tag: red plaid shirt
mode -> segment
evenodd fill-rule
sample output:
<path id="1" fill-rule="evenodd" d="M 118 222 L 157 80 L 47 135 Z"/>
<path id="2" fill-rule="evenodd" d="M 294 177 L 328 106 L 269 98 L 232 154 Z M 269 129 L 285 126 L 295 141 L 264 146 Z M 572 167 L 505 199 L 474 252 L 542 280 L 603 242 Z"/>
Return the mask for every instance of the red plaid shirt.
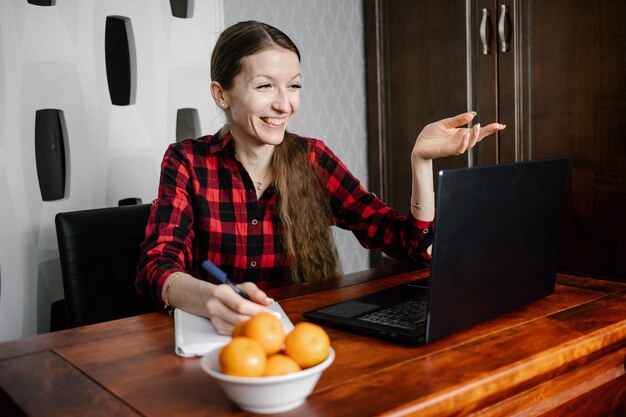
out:
<path id="1" fill-rule="evenodd" d="M 182 271 L 208 281 L 213 280 L 202 270 L 200 263 L 207 258 L 223 269 L 234 283 L 250 281 L 265 289 L 286 284 L 288 261 L 280 236 L 280 225 L 276 213 L 276 192 L 273 186 L 269 186 L 258 201 L 253 183 L 246 171 L 234 155 L 234 142 L 229 134 L 224 137 L 217 135 L 183 141 L 169 146 L 163 159 L 158 198 L 153 203 L 148 224 L 136 281 L 138 291 L 153 302 L 160 303 L 163 283 L 172 272 Z M 306 148 L 310 163 L 320 172 L 329 192 L 334 225 L 351 231 L 365 248 L 379 247 L 390 256 L 405 262 L 418 263 L 431 259 L 426 250 L 432 242 L 432 222 L 419 221 L 412 216 L 402 216 L 360 185 L 343 164 L 322 141 L 296 136 L 297 141 Z"/>

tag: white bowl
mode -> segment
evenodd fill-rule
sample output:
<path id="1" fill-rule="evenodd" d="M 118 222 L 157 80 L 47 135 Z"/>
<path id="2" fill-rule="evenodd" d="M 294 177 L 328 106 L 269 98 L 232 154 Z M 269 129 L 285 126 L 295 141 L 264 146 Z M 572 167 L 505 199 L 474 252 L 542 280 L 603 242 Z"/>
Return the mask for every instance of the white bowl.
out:
<path id="1" fill-rule="evenodd" d="M 335 351 L 331 348 L 327 359 L 315 366 L 295 373 L 277 376 L 263 377 L 240 377 L 227 375 L 220 372 L 219 359 L 221 347 L 213 350 L 203 357 L 201 361 L 202 368 L 210 375 L 215 378 L 226 395 L 242 409 L 246 411 L 262 414 L 279 413 L 294 409 L 303 403 L 313 390 L 324 370 L 329 367 L 334 360 L 335 356 Z"/>

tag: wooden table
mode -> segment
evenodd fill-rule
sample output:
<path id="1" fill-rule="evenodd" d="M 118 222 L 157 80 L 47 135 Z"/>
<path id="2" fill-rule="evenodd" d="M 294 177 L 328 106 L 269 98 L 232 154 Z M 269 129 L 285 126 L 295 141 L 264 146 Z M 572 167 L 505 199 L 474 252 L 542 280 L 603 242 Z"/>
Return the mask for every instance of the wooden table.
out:
<path id="1" fill-rule="evenodd" d="M 516 311 L 443 340 L 422 347 L 409 347 L 327 328 L 337 357 L 305 404 L 283 416 L 459 415 L 498 416 L 522 415 L 563 416 L 626 415 L 626 378 L 624 366 L 626 351 L 626 284 L 565 275 L 559 275 L 555 294 Z M 175 355 L 172 316 L 159 312 L 141 316 L 28 338 L 0 344 L 0 410 L 0 415 L 65 416 L 101 415 L 106 416 L 238 416 L 247 415 L 224 397 L 216 383 L 201 370 L 199 358 L 183 359 Z M 392 268 L 346 275 L 340 280 L 286 287 L 272 292 L 294 323 L 301 320 L 301 311 L 425 276 L 429 271 L 400 272 Z"/>

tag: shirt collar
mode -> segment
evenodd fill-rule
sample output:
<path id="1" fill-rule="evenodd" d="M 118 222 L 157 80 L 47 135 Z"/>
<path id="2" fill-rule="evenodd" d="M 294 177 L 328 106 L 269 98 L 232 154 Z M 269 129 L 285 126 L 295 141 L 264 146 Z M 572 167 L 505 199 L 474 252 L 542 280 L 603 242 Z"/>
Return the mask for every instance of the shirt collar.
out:
<path id="1" fill-rule="evenodd" d="M 224 151 L 228 152 L 231 156 L 234 155 L 234 141 L 232 140 L 232 136 L 230 132 L 222 133 L 222 131 L 219 131 L 210 137 L 209 144 L 209 152 L 212 154 L 219 153 Z"/>

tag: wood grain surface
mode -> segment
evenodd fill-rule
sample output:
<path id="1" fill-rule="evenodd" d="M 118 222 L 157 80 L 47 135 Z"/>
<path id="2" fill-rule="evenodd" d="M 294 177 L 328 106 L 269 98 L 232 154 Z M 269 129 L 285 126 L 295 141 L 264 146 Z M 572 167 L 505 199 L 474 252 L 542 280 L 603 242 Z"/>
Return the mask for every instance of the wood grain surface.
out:
<path id="1" fill-rule="evenodd" d="M 432 344 L 416 347 L 406 346 L 327 327 L 336 355 L 335 362 L 323 375 L 313 393 L 303 405 L 281 416 L 336 416 L 349 414 L 354 416 L 397 415 L 439 416 L 450 415 L 505 416 L 622 415 L 626 400 L 624 360 L 626 353 L 626 284 L 559 274 L 555 293 L 520 309 Z M 202 371 L 199 358 L 185 359 L 174 355 L 173 319 L 164 312 L 145 315 L 0 344 L 0 408 L 24 415 L 79 415 L 214 416 L 248 416 L 226 398 L 214 380 Z M 309 285 L 287 287 L 271 292 L 294 323 L 301 321 L 303 311 L 412 280 L 427 278 L 428 271 L 388 270 L 348 275 L 342 279 Z"/>

